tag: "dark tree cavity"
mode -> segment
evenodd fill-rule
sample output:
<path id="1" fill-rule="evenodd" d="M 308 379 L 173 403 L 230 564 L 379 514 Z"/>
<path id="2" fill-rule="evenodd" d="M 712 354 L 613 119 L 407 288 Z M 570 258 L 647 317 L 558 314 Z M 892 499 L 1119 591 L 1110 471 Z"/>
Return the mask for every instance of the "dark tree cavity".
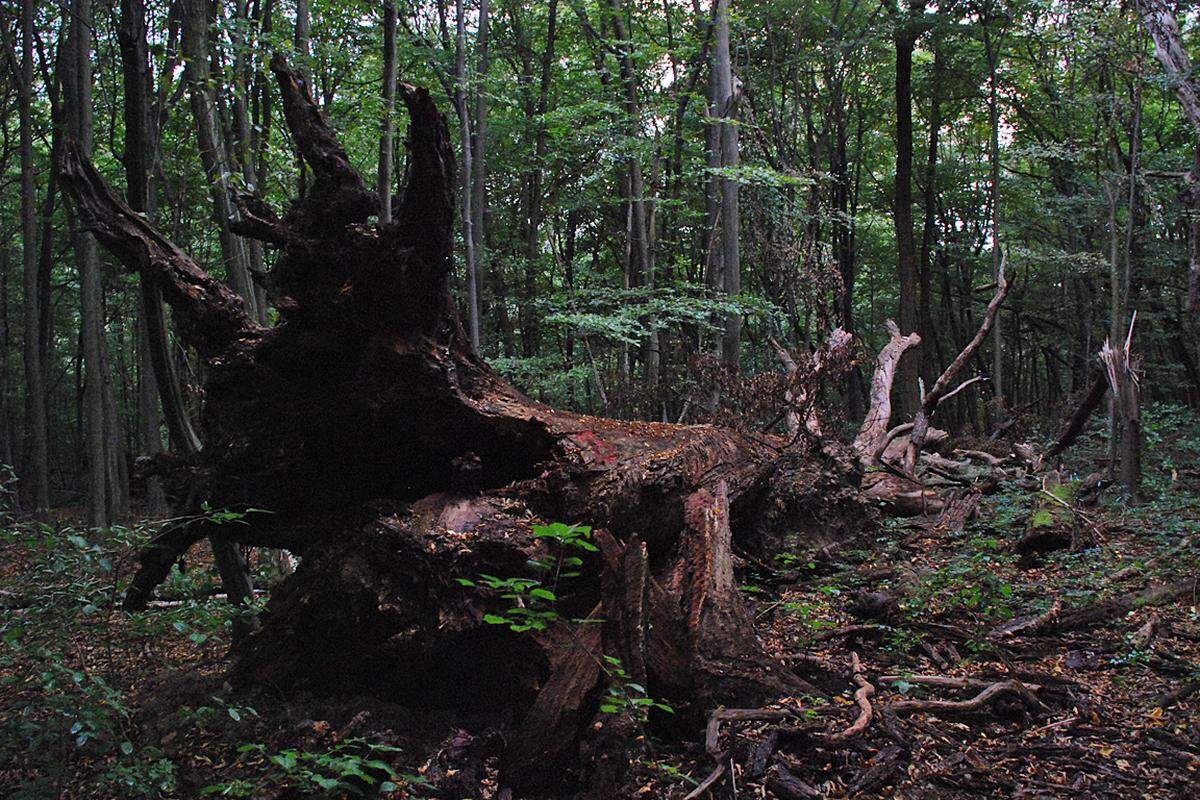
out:
<path id="1" fill-rule="evenodd" d="M 454 207 L 454 161 L 447 125 L 426 89 L 399 86 L 410 117 L 407 184 L 390 223 L 375 224 L 380 200 L 355 171 L 299 74 L 277 56 L 273 62 L 288 125 L 314 180 L 307 194 L 279 218 L 257 197 L 240 196 L 237 232 L 279 249 L 277 264 L 263 280 L 280 322 L 267 329 L 246 313 L 242 300 L 121 201 L 77 148 L 67 148 L 60 168 L 90 231 L 127 266 L 163 291 L 184 340 L 207 360 L 202 453 L 151 464 L 177 497 L 219 508 L 262 507 L 274 513 L 250 515 L 246 526 L 176 528 L 148 547 L 125 602 L 144 604 L 181 552 L 211 533 L 251 545 L 287 548 L 304 556 L 299 569 L 274 592 L 261 629 L 240 645 L 235 677 L 288 690 L 381 690 L 426 704 L 503 713 L 515 725 L 503 760 L 506 779 L 515 787 L 544 788 L 566 779 L 601 781 L 600 749 L 625 746 L 620 715 L 596 714 L 610 677 L 601 655 L 619 658 L 630 679 L 678 709 L 672 720 L 690 724 L 720 703 L 758 703 L 807 689 L 784 665 L 764 651 L 733 577 L 739 555 L 765 552 L 789 535 L 835 540 L 868 528 L 873 518 L 860 496 L 857 459 L 832 445 L 708 426 L 682 426 L 595 418 L 551 409 L 517 392 L 472 351 L 449 293 Z M 594 526 L 598 553 L 588 554 L 579 576 L 561 583 L 556 610 L 564 619 L 590 618 L 598 624 L 563 624 L 521 634 L 483 620 L 509 602 L 458 578 L 529 576 L 531 559 L 555 555 L 531 527 L 552 519 Z"/>

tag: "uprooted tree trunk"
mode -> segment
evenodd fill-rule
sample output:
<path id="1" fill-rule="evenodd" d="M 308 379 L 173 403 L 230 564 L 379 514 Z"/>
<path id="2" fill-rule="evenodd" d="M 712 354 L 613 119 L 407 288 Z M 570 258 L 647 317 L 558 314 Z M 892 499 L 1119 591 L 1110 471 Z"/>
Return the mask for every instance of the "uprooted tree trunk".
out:
<path id="1" fill-rule="evenodd" d="M 180 527 L 167 532 L 145 551 L 125 602 L 143 605 L 186 547 L 209 533 L 304 554 L 299 569 L 274 592 L 261 629 L 238 649 L 237 676 L 285 688 L 382 688 L 422 703 L 513 712 L 517 721 L 503 765 L 507 781 L 531 789 L 564 780 L 581 751 L 614 727 L 614 715 L 595 716 L 606 687 L 627 679 L 675 706 L 682 721 L 721 702 L 747 703 L 802 689 L 802 682 L 763 651 L 734 582 L 735 548 L 751 552 L 783 531 L 843 536 L 870 525 L 853 461 L 831 447 L 788 448 L 789 439 L 713 427 L 615 421 L 558 411 L 523 397 L 474 353 L 454 310 L 448 286 L 453 228 L 453 156 L 446 125 L 426 90 L 400 86 L 411 119 L 407 185 L 392 223 L 374 224 L 379 197 L 366 187 L 313 102 L 302 77 L 277 57 L 273 62 L 287 123 L 315 181 L 281 219 L 256 197 L 241 197 L 238 230 L 281 250 L 265 283 L 282 321 L 267 329 L 247 314 L 240 299 L 118 199 L 77 149 L 68 148 L 60 168 L 90 229 L 124 264 L 157 284 L 174 311 L 181 337 L 209 363 L 201 427 L 207 447 L 190 460 L 156 464 L 176 494 L 219 508 L 265 507 L 271 514 L 248 514 L 245 525 Z M 521 634 L 493 621 L 512 605 L 477 579 L 539 578 L 529 562 L 561 558 L 559 545 L 535 534 L 533 524 L 551 519 L 592 525 L 600 548 L 554 587 L 557 618 L 603 620 L 597 625 L 554 624 Z M 619 659 L 627 678 L 617 678 L 605 655 Z"/>

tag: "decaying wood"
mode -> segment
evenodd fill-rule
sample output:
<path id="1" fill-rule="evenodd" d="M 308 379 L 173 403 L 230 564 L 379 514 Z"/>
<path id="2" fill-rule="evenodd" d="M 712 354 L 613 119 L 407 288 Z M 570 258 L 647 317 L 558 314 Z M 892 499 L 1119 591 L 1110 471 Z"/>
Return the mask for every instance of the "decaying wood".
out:
<path id="1" fill-rule="evenodd" d="M 117 198 L 78 150 L 69 147 L 60 169 L 85 223 L 126 266 L 160 283 L 183 340 L 206 360 L 205 404 L 199 419 L 206 449 L 190 458 L 163 458 L 153 465 L 177 495 L 218 508 L 267 508 L 220 533 L 243 544 L 282 547 L 303 555 L 300 567 L 273 593 L 261 629 L 238 649 L 234 678 L 289 690 L 367 688 L 426 705 L 491 710 L 516 722 L 501 766 L 506 782 L 520 792 L 587 778 L 581 750 L 619 761 L 625 726 L 596 710 L 612 676 L 602 656 L 612 655 L 685 722 L 720 704 L 757 705 L 783 695 L 815 691 L 762 649 L 735 580 L 734 546 L 749 554 L 783 534 L 828 538 L 871 529 L 874 517 L 859 493 L 857 464 L 832 444 L 795 452 L 787 438 L 721 428 L 621 421 L 563 412 L 530 400 L 498 376 L 474 351 L 456 315 L 449 291 L 455 187 L 453 149 L 445 120 L 424 88 L 399 87 L 410 118 L 406 186 L 392 223 L 377 224 L 378 198 L 358 175 L 298 73 L 277 57 L 272 60 L 288 127 L 314 178 L 309 192 L 280 215 L 250 196 L 241 230 L 280 251 L 264 283 L 281 323 L 266 329 L 247 316 L 240 299 Z M 578 575 L 558 583 L 553 611 L 562 620 L 590 618 L 601 623 L 519 632 L 484 619 L 503 615 L 511 603 L 479 582 L 480 574 L 541 580 L 529 563 L 563 556 L 532 527 L 555 519 L 593 526 L 600 553 L 585 553 Z M 206 532 L 199 525 L 177 528 L 148 547 L 126 603 L 143 605 L 179 555 Z"/>
<path id="2" fill-rule="evenodd" d="M 759 720 L 783 720 L 793 716 L 789 711 L 772 709 L 735 709 L 717 708 L 710 716 L 706 726 L 705 745 L 706 753 L 717 763 L 714 768 L 683 800 L 692 800 L 701 797 L 713 787 L 729 770 L 729 751 L 721 748 L 720 744 L 721 724 L 729 722 Z"/>
<path id="3" fill-rule="evenodd" d="M 893 322 L 888 322 L 890 340 L 879 353 L 870 391 L 870 408 L 853 444 L 854 451 L 867 472 L 863 482 L 864 492 L 868 498 L 886 508 L 890 513 L 904 515 L 936 514 L 946 508 L 948 499 L 938 487 L 931 485 L 918 474 L 919 459 L 923 451 L 934 445 L 949 442 L 949 434 L 933 427 L 930 422 L 940 404 L 986 376 L 977 376 L 955 385 L 958 375 L 974 357 L 992 327 L 1012 284 L 1006 274 L 1006 258 L 1002 258 L 993 296 L 988 305 L 978 331 L 927 391 L 922 387 L 921 403 L 913 420 L 891 427 L 891 392 L 898 361 L 906 350 L 920 343 L 919 335 L 902 336 Z M 938 474 L 954 483 L 971 484 L 975 478 L 965 469 L 961 478 L 931 461 L 924 465 L 925 469 Z"/>
<path id="4" fill-rule="evenodd" d="M 1052 464 L 1053 460 L 1071 446 L 1082 432 L 1089 418 L 1100 405 L 1109 390 L 1109 384 L 1105 372 L 1098 368 L 1093 370 L 1088 390 L 1066 421 L 1060 434 L 1055 443 L 1035 462 L 1035 468 L 1045 464 Z"/>
<path id="5" fill-rule="evenodd" d="M 1122 482 L 1133 492 L 1139 491 L 1141 478 L 1141 433 L 1139 392 L 1140 388 L 1140 359 L 1132 355 L 1132 339 L 1137 316 L 1136 310 L 1131 319 L 1127 336 L 1123 346 L 1113 347 L 1107 339 L 1100 352 L 1100 359 L 1104 367 L 1115 410 L 1121 421 L 1120 474 Z"/>

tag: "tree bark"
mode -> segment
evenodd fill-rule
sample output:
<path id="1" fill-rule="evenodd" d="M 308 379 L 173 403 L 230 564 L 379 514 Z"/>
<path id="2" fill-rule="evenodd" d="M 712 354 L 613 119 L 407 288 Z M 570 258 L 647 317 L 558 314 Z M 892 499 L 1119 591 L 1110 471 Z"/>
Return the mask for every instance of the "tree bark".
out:
<path id="1" fill-rule="evenodd" d="M 383 96 L 384 116 L 380 141 L 380 151 L 377 190 L 381 200 L 380 223 L 389 223 L 392 218 L 393 181 L 394 125 L 395 101 L 397 76 L 396 53 L 396 36 L 397 14 L 394 2 L 387 0 L 383 3 Z M 473 281 L 473 275 L 468 279 Z"/>
<path id="2" fill-rule="evenodd" d="M 83 389 L 83 417 L 86 460 L 85 469 L 90 524 L 94 527 L 106 527 L 111 521 L 109 456 L 105 431 L 105 411 L 104 382 L 108 379 L 102 349 L 104 330 L 103 300 L 98 258 L 94 238 L 86 231 L 77 229 L 74 240 L 75 262 L 80 284 L 81 303 L 80 334 L 85 377 Z M 69 132 L 85 157 L 90 157 L 92 145 L 91 66 L 91 0 L 73 0 L 70 6 L 69 43 L 65 50 L 64 84 Z"/>
<path id="3" fill-rule="evenodd" d="M 810 689 L 762 650 L 734 579 L 736 546 L 750 552 L 784 531 L 830 536 L 871 528 L 871 516 L 855 490 L 859 474 L 847 455 L 832 448 L 788 449 L 786 439 L 714 427 L 622 422 L 558 411 L 526 398 L 501 379 L 471 348 L 449 295 L 455 184 L 453 149 L 446 122 L 425 89 L 399 88 L 411 119 L 408 176 L 394 222 L 386 227 L 366 225 L 380 203 L 353 168 L 297 74 L 277 56 L 272 65 L 282 92 L 286 121 L 315 178 L 310 191 L 279 220 L 248 220 L 244 227 L 281 251 L 269 278 L 282 322 L 267 330 L 246 313 L 240 300 L 116 198 L 77 148 L 68 150 L 61 169 L 85 221 L 127 267 L 157 276 L 183 337 L 208 360 L 203 427 L 207 448 L 166 475 L 218 509 L 253 505 L 272 510 L 227 531 L 245 544 L 288 547 L 305 553 L 299 569 L 273 595 L 264 627 L 240 647 L 237 677 L 291 688 L 366 685 L 432 705 L 497 709 L 518 719 L 503 765 L 505 782 L 520 790 L 559 784 L 589 769 L 576 761 L 579 743 L 609 729 L 609 718 L 596 713 L 611 676 L 601 655 L 617 656 L 627 670 L 645 670 L 648 692 L 671 703 L 683 721 L 699 720 L 716 702 L 750 703 Z M 540 520 L 577 520 L 593 527 L 600 554 L 584 553 L 578 576 L 557 587 L 556 623 L 522 634 L 483 618 L 506 612 L 507 601 L 479 584 L 479 574 L 536 580 L 530 561 L 561 553 L 531 526 Z M 202 527 L 171 530 L 146 551 L 126 603 L 143 603 L 177 556 L 206 531 Z M 586 617 L 606 622 L 577 629 L 564 620 Z"/>
<path id="4" fill-rule="evenodd" d="M 468 291 L 468 329 L 473 347 L 478 350 L 481 344 L 481 304 L 478 272 L 487 268 L 485 225 L 487 198 L 486 179 L 488 90 L 487 81 L 490 65 L 488 45 L 490 38 L 490 0 L 480 0 L 478 33 L 476 41 L 478 86 L 476 90 L 473 132 L 471 222 L 471 229 L 474 239 L 476 271 L 473 279 L 474 292 Z"/>
<path id="5" fill-rule="evenodd" d="M 991 34 L 991 5 L 983 23 L 983 35 L 989 70 L 988 106 L 990 127 L 989 156 L 990 167 L 991 249 L 993 278 L 998 281 L 1002 259 L 1001 240 L 999 122 L 998 71 L 998 57 Z M 1005 402 L 1003 366 L 1003 348 L 1002 319 L 998 314 L 992 327 L 993 341 L 993 353 L 992 380 L 994 396 L 1002 409 Z"/>
<path id="6" fill-rule="evenodd" d="M 33 125 L 31 105 L 34 75 L 33 55 L 34 7 L 33 2 L 23 2 L 21 13 L 21 76 L 18 86 L 18 97 L 21 176 L 21 202 L 24 332 L 23 351 L 26 388 L 25 423 L 27 442 L 29 482 L 33 488 L 29 498 L 35 518 L 43 521 L 48 515 L 49 499 L 48 442 L 43 364 L 40 343 L 40 282 L 36 224 L 36 190 L 33 145 Z"/>
<path id="7" fill-rule="evenodd" d="M 459 121 L 462 158 L 463 163 L 461 200 L 468 307 L 469 337 L 473 348 L 479 350 L 478 269 L 475 247 L 476 239 L 473 229 L 475 218 L 472 205 L 474 197 L 473 186 L 471 119 L 468 103 L 466 64 L 466 19 L 462 0 L 455 0 L 456 22 L 454 92 L 455 106 Z"/>
<path id="8" fill-rule="evenodd" d="M 1200 339 L 1200 97 L 1188 54 L 1173 12 L 1163 0 L 1138 0 L 1137 4 L 1144 26 L 1154 42 L 1155 56 L 1163 67 L 1169 83 L 1173 86 L 1183 111 L 1197 134 L 1197 160 L 1185 177 L 1188 198 L 1192 201 L 1192 220 L 1189 226 L 1189 266 L 1187 306 L 1193 329 L 1193 336 Z"/>
<path id="9" fill-rule="evenodd" d="M 210 0 L 180 0 L 182 19 L 182 46 L 184 61 L 184 78 L 187 83 L 201 162 L 208 182 L 213 209 L 213 220 L 216 226 L 226 273 L 230 285 L 243 298 L 250 313 L 257 317 L 257 303 L 243 242 L 234 236 L 231 225 L 237 216 L 229 189 L 230 162 L 220 134 L 220 127 L 209 86 L 211 79 L 209 63 L 208 12 Z"/>
<path id="10" fill-rule="evenodd" d="M 896 63 L 895 80 L 896 126 L 896 158 L 894 204 L 894 227 L 897 244 L 899 301 L 898 316 L 900 332 L 906 334 L 916 332 L 919 326 L 918 311 L 918 280 L 912 207 L 913 137 L 912 106 L 912 74 L 915 43 L 921 32 L 925 0 L 910 0 L 907 12 L 902 11 L 898 1 L 896 6 L 897 24 L 895 38 Z M 898 395 L 897 404 L 903 416 L 908 417 L 915 413 L 917 405 L 917 383 L 919 362 L 913 353 L 901 358 L 896 377 Z"/>
<path id="11" fill-rule="evenodd" d="M 736 119 L 740 90 L 735 92 L 730 51 L 729 12 L 728 0 L 718 0 L 716 11 L 716 45 L 714 50 L 716 86 L 716 94 L 718 102 L 721 167 L 726 170 L 735 170 L 739 163 L 739 143 Z M 739 185 L 734 175 L 726 174 L 721 177 L 720 205 L 722 256 L 722 290 L 729 295 L 739 294 L 741 290 L 740 257 L 740 217 L 738 205 Z M 722 339 L 721 358 L 725 366 L 734 371 L 738 370 L 742 317 L 735 313 L 726 317 Z"/>

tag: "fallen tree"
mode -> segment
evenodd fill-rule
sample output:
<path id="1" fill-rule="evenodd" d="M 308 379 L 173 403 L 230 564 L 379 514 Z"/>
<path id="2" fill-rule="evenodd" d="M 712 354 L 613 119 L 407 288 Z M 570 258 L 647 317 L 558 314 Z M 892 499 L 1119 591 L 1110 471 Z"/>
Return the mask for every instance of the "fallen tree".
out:
<path id="1" fill-rule="evenodd" d="M 147 549 L 125 600 L 129 607 L 144 605 L 185 549 L 208 534 L 303 554 L 301 565 L 273 594 L 261 629 L 238 647 L 237 678 L 291 690 L 381 689 L 411 700 L 516 717 L 502 772 L 515 787 L 537 790 L 568 779 L 600 781 L 633 737 L 618 715 L 597 712 L 606 697 L 642 692 L 675 706 L 677 720 L 698 718 L 720 703 L 752 704 L 807 688 L 788 668 L 764 652 L 734 580 L 735 547 L 751 553 L 788 531 L 837 540 L 872 528 L 873 515 L 857 489 L 861 475 L 853 457 L 834 446 L 722 428 L 619 421 L 563 412 L 530 400 L 498 376 L 471 348 L 453 306 L 449 286 L 453 232 L 454 159 L 446 123 L 425 89 L 400 87 L 410 117 L 408 175 L 393 223 L 376 224 L 379 200 L 355 171 L 298 73 L 277 56 L 272 65 L 293 139 L 314 177 L 309 193 L 280 217 L 258 198 L 242 197 L 236 230 L 280 250 L 276 265 L 263 280 L 281 321 L 268 329 L 248 316 L 240 299 L 117 197 L 76 147 L 66 147 L 60 170 L 87 227 L 126 265 L 162 289 L 183 340 L 207 361 L 202 452 L 152 465 L 189 509 L 265 507 L 236 526 L 190 525 L 168 530 Z M 595 529 L 585 547 L 537 526 L 558 519 Z M 561 578 L 552 584 L 537 567 L 549 564 Z"/>

